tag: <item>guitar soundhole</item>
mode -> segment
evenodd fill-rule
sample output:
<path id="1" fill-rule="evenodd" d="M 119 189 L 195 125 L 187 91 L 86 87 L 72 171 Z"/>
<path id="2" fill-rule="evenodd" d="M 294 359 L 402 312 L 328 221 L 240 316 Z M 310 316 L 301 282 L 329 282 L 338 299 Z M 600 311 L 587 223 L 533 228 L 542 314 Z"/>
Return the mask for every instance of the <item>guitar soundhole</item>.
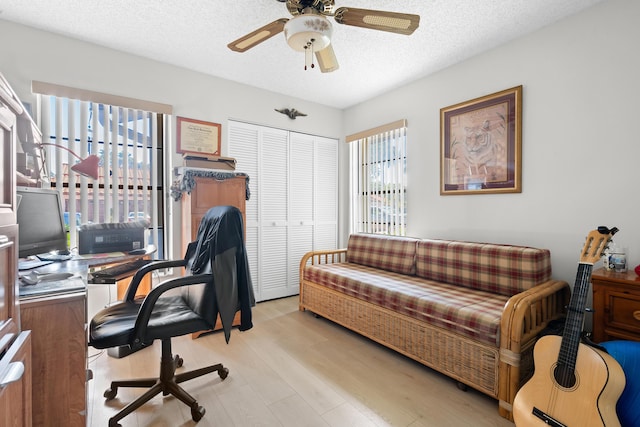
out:
<path id="1" fill-rule="evenodd" d="M 569 389 L 573 388 L 576 384 L 576 380 L 575 371 L 565 365 L 560 364 L 555 367 L 554 372 L 554 377 L 556 381 L 561 387 Z"/>

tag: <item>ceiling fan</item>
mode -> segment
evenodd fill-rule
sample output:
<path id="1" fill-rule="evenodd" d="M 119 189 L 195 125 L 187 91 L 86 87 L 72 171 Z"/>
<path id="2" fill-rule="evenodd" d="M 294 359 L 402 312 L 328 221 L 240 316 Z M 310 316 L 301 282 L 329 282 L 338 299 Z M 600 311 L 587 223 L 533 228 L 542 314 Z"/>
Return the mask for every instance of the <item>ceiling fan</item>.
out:
<path id="1" fill-rule="evenodd" d="M 311 57 L 311 67 L 314 68 L 313 59 L 314 53 L 322 73 L 334 71 L 339 67 L 331 42 L 332 28 L 331 22 L 326 18 L 332 16 L 336 22 L 341 24 L 408 35 L 412 34 L 418 27 L 420 19 L 419 15 L 347 7 L 340 7 L 334 10 L 334 0 L 276 0 L 286 4 L 288 10 L 294 18 L 280 18 L 228 44 L 229 49 L 238 52 L 244 52 L 252 48 L 279 33 L 284 32 L 288 44 L 295 50 L 305 52 L 305 70 Z"/>

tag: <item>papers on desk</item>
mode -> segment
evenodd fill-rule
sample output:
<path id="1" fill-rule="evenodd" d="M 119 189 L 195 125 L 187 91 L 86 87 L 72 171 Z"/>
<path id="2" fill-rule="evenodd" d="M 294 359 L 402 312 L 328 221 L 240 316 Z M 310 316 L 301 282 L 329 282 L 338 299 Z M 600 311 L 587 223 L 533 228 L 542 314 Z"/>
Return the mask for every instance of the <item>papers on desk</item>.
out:
<path id="1" fill-rule="evenodd" d="M 18 265 L 19 272 L 20 271 L 22 271 L 34 269 L 38 267 L 45 266 L 49 264 L 51 264 L 55 261 L 48 261 L 37 259 L 26 259 L 22 260 L 19 260 Z"/>

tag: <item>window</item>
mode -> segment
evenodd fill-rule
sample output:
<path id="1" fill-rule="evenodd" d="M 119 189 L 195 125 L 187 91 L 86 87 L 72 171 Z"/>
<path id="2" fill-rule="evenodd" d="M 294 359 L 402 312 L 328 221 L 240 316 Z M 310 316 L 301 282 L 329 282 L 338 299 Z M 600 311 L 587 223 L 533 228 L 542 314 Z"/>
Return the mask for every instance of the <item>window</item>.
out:
<path id="1" fill-rule="evenodd" d="M 406 120 L 402 120 L 346 137 L 350 144 L 351 232 L 362 232 L 402 236 L 406 235 Z"/>
<path id="2" fill-rule="evenodd" d="M 161 112 L 145 110 L 149 103 L 123 98 L 111 97 L 114 103 L 101 102 L 106 95 L 90 93 L 71 89 L 71 96 L 60 96 L 60 87 L 34 82 L 34 92 L 48 94 L 39 96 L 39 106 L 44 147 L 42 151 L 50 185 L 62 193 L 64 202 L 65 219 L 76 218 L 68 223 L 70 248 L 76 247 L 76 226 L 82 223 L 123 222 L 145 219 L 150 220 L 149 244 L 154 244 L 158 248 L 157 257 L 163 258 L 165 245 L 164 226 L 163 168 L 164 124 L 171 117 Z M 64 149 L 46 143 L 68 148 L 83 158 L 93 153 L 100 157 L 98 180 L 78 175 L 69 169 L 77 162 L 76 157 Z M 63 88 L 66 95 L 70 88 Z"/>

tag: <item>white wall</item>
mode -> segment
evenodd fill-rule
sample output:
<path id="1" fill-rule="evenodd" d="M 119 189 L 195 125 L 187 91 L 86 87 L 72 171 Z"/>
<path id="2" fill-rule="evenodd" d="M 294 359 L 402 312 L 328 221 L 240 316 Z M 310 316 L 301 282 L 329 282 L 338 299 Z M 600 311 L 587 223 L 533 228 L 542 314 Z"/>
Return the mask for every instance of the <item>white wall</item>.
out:
<path id="1" fill-rule="evenodd" d="M 31 81 L 35 80 L 100 92 L 168 104 L 173 106 L 174 115 L 213 122 L 222 124 L 222 155 L 227 155 L 227 119 L 233 119 L 305 133 L 335 138 L 343 136 L 341 110 L 236 83 L 68 38 L 0 20 L 0 70 L 23 101 L 35 104 L 35 97 L 31 93 Z M 171 201 L 174 213 L 173 218 L 175 242 L 174 257 L 181 257 L 180 214 L 179 203 Z M 309 116 L 292 120 L 273 109 L 273 108 L 297 108 Z M 174 164 L 180 164 L 181 158 L 174 154 Z M 173 136 L 175 141 L 175 118 L 173 124 Z"/>
<path id="2" fill-rule="evenodd" d="M 408 214 L 409 234 L 417 237 L 446 238 L 518 244 L 549 248 L 552 254 L 554 276 L 574 284 L 580 250 L 589 231 L 600 225 L 616 226 L 621 230 L 614 239 L 617 244 L 628 247 L 629 264 L 633 267 L 640 264 L 640 137 L 637 128 L 640 121 L 640 57 L 638 45 L 640 38 L 640 2 L 633 0 L 610 0 L 539 31 L 372 100 L 346 110 L 344 119 L 346 135 L 401 118 L 408 118 Z M 440 108 L 512 87 L 523 84 L 522 194 L 441 196 L 439 192 L 440 178 Z"/>

